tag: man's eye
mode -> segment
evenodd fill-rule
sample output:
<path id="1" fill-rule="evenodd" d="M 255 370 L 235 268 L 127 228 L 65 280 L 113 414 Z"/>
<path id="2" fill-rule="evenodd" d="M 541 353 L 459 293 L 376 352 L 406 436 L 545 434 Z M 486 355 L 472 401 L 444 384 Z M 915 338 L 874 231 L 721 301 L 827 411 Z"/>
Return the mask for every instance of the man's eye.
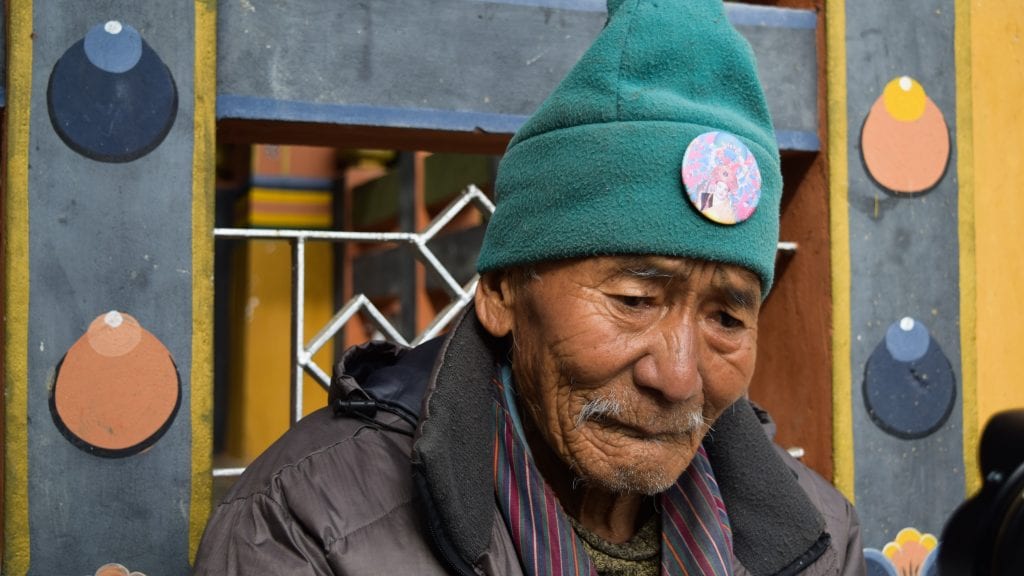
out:
<path id="1" fill-rule="evenodd" d="M 651 298 L 643 296 L 629 295 L 615 295 L 614 299 L 625 307 L 639 309 L 649 307 L 651 303 Z"/>
<path id="2" fill-rule="evenodd" d="M 718 314 L 718 321 L 721 326 L 729 329 L 740 328 L 744 326 L 743 321 L 723 311 L 719 311 Z"/>

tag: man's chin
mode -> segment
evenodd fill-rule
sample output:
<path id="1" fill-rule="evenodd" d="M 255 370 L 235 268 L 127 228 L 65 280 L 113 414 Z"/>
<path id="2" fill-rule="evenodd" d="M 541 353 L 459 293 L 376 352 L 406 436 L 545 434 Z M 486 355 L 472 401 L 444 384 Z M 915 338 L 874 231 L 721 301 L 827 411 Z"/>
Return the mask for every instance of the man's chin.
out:
<path id="1" fill-rule="evenodd" d="M 602 459 L 571 457 L 566 459 L 577 478 L 587 484 L 618 494 L 654 495 L 665 491 L 673 486 L 689 465 L 706 431 L 703 425 L 689 432 L 673 435 L 667 439 L 637 438 L 624 435 L 617 427 L 610 430 L 605 426 L 591 422 L 598 425 L 593 429 L 611 438 L 600 438 L 605 443 L 618 445 L 619 449 L 615 455 L 605 453 Z"/>
<path id="2" fill-rule="evenodd" d="M 652 460 L 648 460 L 640 464 L 632 463 L 614 467 L 609 470 L 596 471 L 592 474 L 584 474 L 583 479 L 589 484 L 599 486 L 608 491 L 619 494 L 632 494 L 650 496 L 663 492 L 673 486 L 685 468 L 677 473 L 660 466 L 651 466 Z"/>

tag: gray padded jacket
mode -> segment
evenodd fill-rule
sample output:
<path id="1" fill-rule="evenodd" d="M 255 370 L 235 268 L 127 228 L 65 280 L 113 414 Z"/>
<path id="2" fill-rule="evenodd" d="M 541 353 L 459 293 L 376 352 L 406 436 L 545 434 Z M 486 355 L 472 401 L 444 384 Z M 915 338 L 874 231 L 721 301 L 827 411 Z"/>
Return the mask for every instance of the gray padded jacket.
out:
<path id="1" fill-rule="evenodd" d="M 195 575 L 386 575 L 408 574 L 517 575 L 524 574 L 494 497 L 491 464 L 493 413 L 488 387 L 503 345 L 484 332 L 471 308 L 447 337 L 407 350 L 380 343 L 350 350 L 340 362 L 329 394 L 329 406 L 304 418 L 255 461 L 216 508 L 208 524 L 197 555 Z M 720 418 L 705 445 L 729 514 L 734 538 L 734 567 L 737 575 L 862 575 L 865 570 L 855 509 L 828 483 L 771 443 L 761 413 L 741 399 Z"/>

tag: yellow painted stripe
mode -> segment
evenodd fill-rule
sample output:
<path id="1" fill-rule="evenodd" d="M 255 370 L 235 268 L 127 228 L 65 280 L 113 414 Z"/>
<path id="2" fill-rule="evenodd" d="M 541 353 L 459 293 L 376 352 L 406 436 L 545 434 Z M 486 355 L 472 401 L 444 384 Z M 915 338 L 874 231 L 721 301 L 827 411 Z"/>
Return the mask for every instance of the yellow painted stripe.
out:
<path id="1" fill-rule="evenodd" d="M 190 559 L 194 560 L 206 521 L 210 513 L 212 494 L 212 394 L 213 364 L 212 359 L 213 335 L 213 239 L 215 183 L 216 19 L 216 0 L 195 0 L 194 128 L 192 202 L 192 347 L 191 383 L 192 465 L 190 516 Z"/>
<path id="2" fill-rule="evenodd" d="M 32 91 L 33 33 L 33 2 L 27 0 L 10 3 L 8 13 L 8 39 L 6 156 L 7 168 L 4 214 L 4 261 L 5 265 L 4 308 L 5 423 L 4 442 L 4 533 L 3 574 L 24 575 L 29 570 L 30 546 L 28 485 L 28 433 L 27 428 L 28 370 L 29 268 L 29 194 L 30 109 Z"/>
<path id="3" fill-rule="evenodd" d="M 331 206 L 333 195 L 331 191 L 314 191 L 253 187 L 250 191 L 250 200 L 255 200 L 272 202 L 286 204 L 311 204 L 327 206 Z"/>
<path id="4" fill-rule="evenodd" d="M 261 228 L 318 229 L 326 229 L 331 227 L 333 219 L 331 214 L 319 215 L 292 215 L 277 213 L 267 213 L 254 211 L 249 218 L 249 226 Z"/>
<path id="5" fill-rule="evenodd" d="M 826 25 L 828 113 L 828 149 L 830 176 L 830 229 L 831 247 L 833 322 L 832 352 L 833 434 L 834 484 L 852 502 L 855 497 L 851 365 L 851 276 L 849 244 L 847 136 L 847 70 L 845 36 L 845 0 L 826 0 Z"/>
<path id="6" fill-rule="evenodd" d="M 248 196 L 242 200 L 242 216 L 247 225 L 257 227 L 303 228 L 330 228 L 333 222 L 333 213 L 331 209 L 334 197 L 330 191 L 296 190 L 256 187 L 251 189 Z"/>
<path id="7" fill-rule="evenodd" d="M 978 459 L 979 434 L 977 384 L 977 349 L 976 345 L 977 305 L 974 185 L 973 140 L 973 91 L 971 52 L 971 11 L 970 0 L 955 0 L 955 53 L 957 110 L 957 166 L 959 186 L 958 197 L 960 292 L 960 329 L 963 411 L 963 447 L 966 493 L 971 494 L 980 488 L 981 480 Z"/>

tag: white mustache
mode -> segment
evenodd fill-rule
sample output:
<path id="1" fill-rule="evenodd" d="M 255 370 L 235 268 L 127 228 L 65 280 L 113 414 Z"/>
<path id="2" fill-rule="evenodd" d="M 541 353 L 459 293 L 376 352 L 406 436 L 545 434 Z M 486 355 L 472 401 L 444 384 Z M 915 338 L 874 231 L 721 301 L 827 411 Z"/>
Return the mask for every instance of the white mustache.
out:
<path id="1" fill-rule="evenodd" d="M 575 425 L 577 429 L 588 421 L 593 420 L 598 420 L 607 416 L 618 416 L 623 410 L 622 405 L 617 401 L 611 398 L 605 397 L 589 400 L 582 408 L 576 418 Z"/>
<path id="2" fill-rule="evenodd" d="M 588 421 L 599 420 L 609 417 L 616 417 L 623 413 L 624 407 L 618 400 L 608 397 L 599 397 L 587 401 L 581 409 L 575 420 L 575 427 L 579 428 Z M 699 409 L 686 412 L 686 419 L 683 423 L 683 429 L 679 432 L 690 432 L 700 429 L 705 423 L 704 415 Z"/>

